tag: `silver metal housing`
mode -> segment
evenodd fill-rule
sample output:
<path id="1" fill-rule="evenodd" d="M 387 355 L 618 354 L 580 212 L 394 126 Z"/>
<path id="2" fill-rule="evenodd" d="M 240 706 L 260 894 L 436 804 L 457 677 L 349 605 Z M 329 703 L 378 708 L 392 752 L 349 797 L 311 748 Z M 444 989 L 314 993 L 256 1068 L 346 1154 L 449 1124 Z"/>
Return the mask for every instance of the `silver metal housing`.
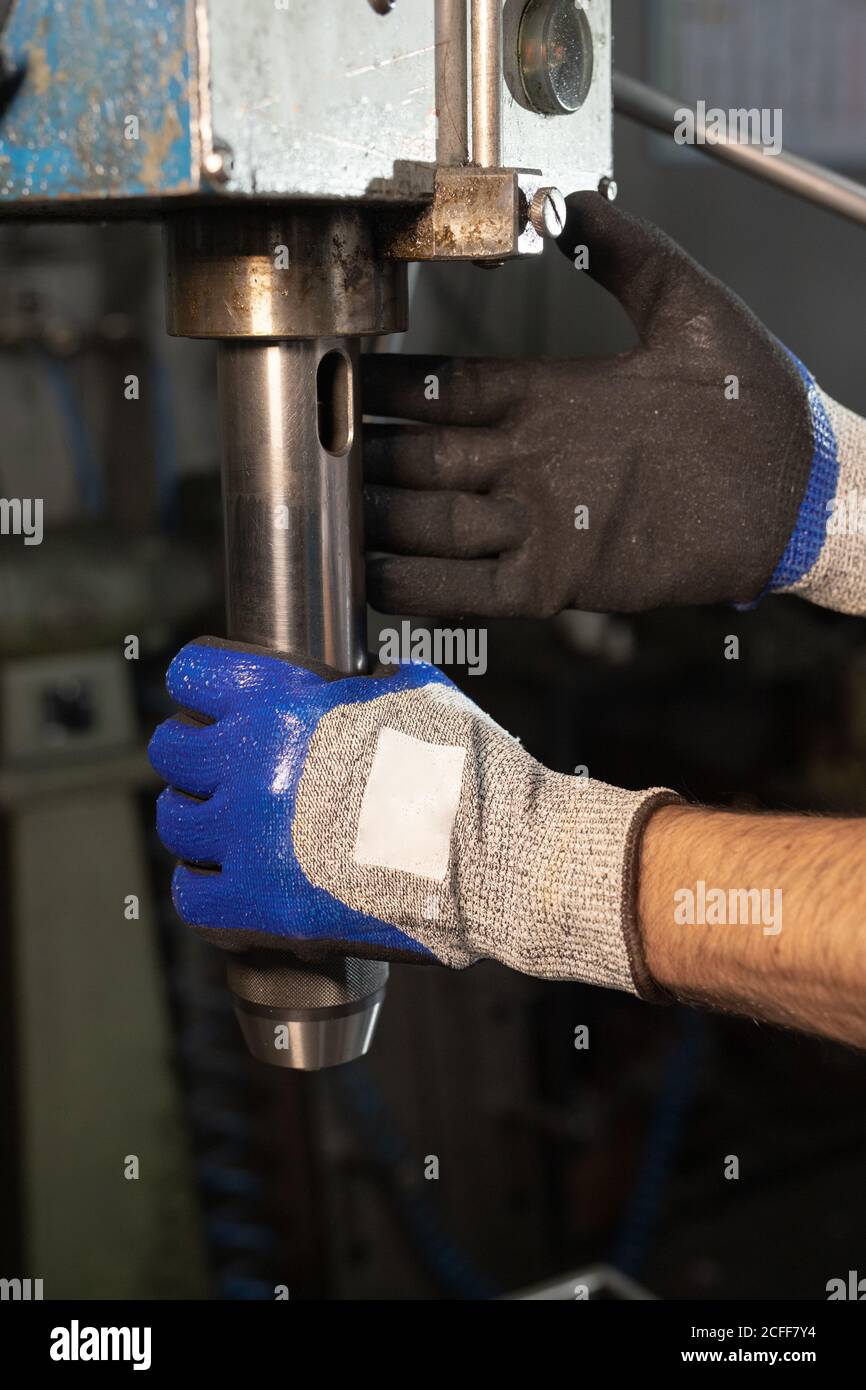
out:
<path id="1" fill-rule="evenodd" d="M 361 0 L 292 0 L 287 7 L 222 0 L 81 0 L 61 6 L 53 0 L 28 0 L 13 7 L 1 38 L 10 66 L 21 73 L 20 85 L 0 121 L 0 207 L 34 216 L 40 204 L 60 204 L 73 216 L 106 208 L 127 216 L 160 210 L 165 201 L 205 194 L 214 199 L 422 202 L 432 197 L 437 162 L 453 164 L 471 116 L 469 82 L 459 81 L 463 64 L 455 47 L 446 55 L 442 24 L 455 24 L 456 42 L 472 43 L 457 0 L 407 0 L 382 15 Z M 524 90 L 519 63 L 519 27 L 526 0 L 503 0 L 502 27 L 504 81 L 482 83 L 488 98 L 501 87 L 500 119 L 490 105 L 476 133 L 485 148 L 467 151 L 473 163 L 489 165 L 499 149 L 503 167 L 535 173 L 544 184 L 568 192 L 593 188 L 612 171 L 611 0 L 588 0 L 586 11 L 593 35 L 594 73 L 588 97 L 575 115 L 550 117 L 533 110 Z M 481 17 L 497 0 L 473 0 Z M 478 52 L 490 53 L 476 30 Z M 439 140 L 443 120 L 449 126 L 446 141 Z"/>

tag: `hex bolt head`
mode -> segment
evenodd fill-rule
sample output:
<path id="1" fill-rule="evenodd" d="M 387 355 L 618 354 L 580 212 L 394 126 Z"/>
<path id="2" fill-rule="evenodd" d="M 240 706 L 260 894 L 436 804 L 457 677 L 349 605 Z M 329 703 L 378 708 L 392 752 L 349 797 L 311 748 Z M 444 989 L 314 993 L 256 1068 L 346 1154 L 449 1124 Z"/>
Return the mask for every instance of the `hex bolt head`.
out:
<path id="1" fill-rule="evenodd" d="M 615 201 L 618 195 L 618 186 L 615 180 L 606 176 L 601 179 L 598 190 L 602 197 L 611 202 Z"/>
<path id="2" fill-rule="evenodd" d="M 565 199 L 561 191 L 555 187 L 542 187 L 537 190 L 532 199 L 529 212 L 529 218 L 532 226 L 540 237 L 550 239 L 559 237 L 564 230 L 566 219 L 566 208 Z"/>

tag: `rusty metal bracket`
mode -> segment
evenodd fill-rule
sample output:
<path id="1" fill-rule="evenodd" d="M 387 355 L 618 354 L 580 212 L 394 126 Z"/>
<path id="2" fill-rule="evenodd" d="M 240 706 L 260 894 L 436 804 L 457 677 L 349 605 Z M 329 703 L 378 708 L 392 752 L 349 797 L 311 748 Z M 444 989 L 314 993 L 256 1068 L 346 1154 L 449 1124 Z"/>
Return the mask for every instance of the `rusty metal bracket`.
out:
<path id="1" fill-rule="evenodd" d="M 382 212 L 378 236 L 380 251 L 386 258 L 406 261 L 499 260 L 542 253 L 543 241 L 530 222 L 530 206 L 542 181 L 540 174 L 509 170 L 483 170 L 469 166 L 457 168 L 437 168 L 432 202 L 422 207 L 403 207 Z"/>

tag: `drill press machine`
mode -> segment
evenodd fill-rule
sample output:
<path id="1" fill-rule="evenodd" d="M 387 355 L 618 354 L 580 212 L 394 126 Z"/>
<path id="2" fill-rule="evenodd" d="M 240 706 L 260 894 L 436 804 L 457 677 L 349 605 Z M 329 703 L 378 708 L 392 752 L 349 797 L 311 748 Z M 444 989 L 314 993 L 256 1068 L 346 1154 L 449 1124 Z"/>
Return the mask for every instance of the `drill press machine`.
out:
<path id="1" fill-rule="evenodd" d="M 229 635 L 356 674 L 366 670 L 358 356 L 361 339 L 406 330 L 408 262 L 466 260 L 489 266 L 536 253 L 563 229 L 565 192 L 596 188 L 612 197 L 611 0 L 227 0 L 0 0 L 0 215 L 29 219 L 160 218 L 166 227 L 168 333 L 220 340 L 219 395 L 222 436 Z M 389 967 L 373 961 L 306 962 L 270 949 L 229 955 L 229 983 L 245 1038 L 257 1058 L 287 1067 L 315 1069 L 351 1060 L 368 1049 L 384 994 Z"/>

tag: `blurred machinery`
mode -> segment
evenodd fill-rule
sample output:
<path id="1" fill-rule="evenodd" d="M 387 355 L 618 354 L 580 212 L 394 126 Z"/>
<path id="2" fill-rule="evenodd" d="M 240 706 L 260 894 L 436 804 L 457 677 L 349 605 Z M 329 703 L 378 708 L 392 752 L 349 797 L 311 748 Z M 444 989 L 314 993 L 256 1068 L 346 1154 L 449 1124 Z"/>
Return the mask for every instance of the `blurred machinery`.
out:
<path id="1" fill-rule="evenodd" d="M 126 660 L 116 633 L 145 634 L 152 620 L 151 595 L 159 591 L 168 628 L 199 610 L 215 582 L 195 551 L 154 535 L 114 537 L 104 527 L 54 532 L 40 564 L 25 547 L 7 542 L 0 558 L 4 610 L 0 642 L 0 821 L 3 855 L 0 963 L 4 1056 L 2 1165 L 5 1197 L 3 1259 L 39 1269 L 52 1296 L 145 1296 L 162 1281 L 179 1296 L 195 1297 L 204 1287 L 181 1106 L 167 1047 L 167 1021 L 158 938 L 146 926 L 153 918 L 153 890 L 137 800 L 155 784 L 141 744 L 132 661 Z"/>
<path id="2" fill-rule="evenodd" d="M 3 227 L 0 290 L 0 382 L 5 426 L 0 475 L 4 509 L 24 494 L 39 528 L 26 537 L 5 529 L 0 544 L 0 874 L 0 986 L 4 1063 L 0 1100 L 0 1161 L 4 1194 L 0 1263 L 39 1269 L 53 1295 L 141 1297 L 161 1286 L 191 1297 L 206 1287 L 182 1108 L 171 1052 L 160 939 L 153 930 L 155 895 L 139 801 L 152 801 L 155 785 L 141 740 L 140 673 L 182 625 L 199 621 L 218 593 L 219 571 L 210 548 L 166 529 L 173 486 L 168 414 L 144 320 L 152 233 L 135 228 L 109 271 L 105 267 L 112 236 L 96 229 L 16 225 Z M 139 400 L 124 399 L 122 383 L 134 379 L 142 386 Z M 145 1180 L 124 1174 L 125 1158 L 135 1156 Z"/>
<path id="3" fill-rule="evenodd" d="M 169 333 L 222 341 L 219 370 L 229 635 L 357 673 L 367 667 L 361 521 L 359 341 L 406 329 L 406 268 L 409 261 L 472 260 L 485 267 L 537 253 L 564 225 L 563 191 L 611 186 L 611 6 L 604 0 L 447 0 L 396 7 L 391 0 L 303 0 L 250 8 L 228 0 L 118 0 L 113 4 L 20 0 L 2 12 L 5 108 L 0 125 L 0 207 L 8 217 L 160 217 L 166 225 Z M 307 962 L 266 950 L 230 957 L 229 979 L 243 1031 L 254 1056 L 285 1066 L 317 1070 L 366 1052 L 384 994 L 388 966 L 369 961 Z"/>

